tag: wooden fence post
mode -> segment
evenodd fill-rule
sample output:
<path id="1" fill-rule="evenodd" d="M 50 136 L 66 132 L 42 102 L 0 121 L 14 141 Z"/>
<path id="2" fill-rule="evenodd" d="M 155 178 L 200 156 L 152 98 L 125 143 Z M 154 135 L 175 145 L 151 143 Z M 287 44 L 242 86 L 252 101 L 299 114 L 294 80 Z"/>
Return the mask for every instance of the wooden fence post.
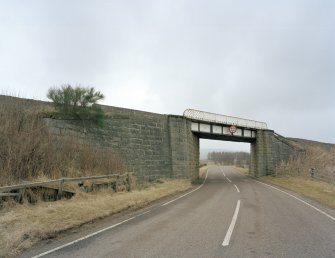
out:
<path id="1" fill-rule="evenodd" d="M 26 188 L 27 187 L 24 187 L 19 189 L 19 193 L 18 197 L 17 202 L 22 203 L 24 196 Z"/>
<path id="2" fill-rule="evenodd" d="M 132 189 L 132 181 L 131 183 L 132 179 L 130 173 L 128 173 L 127 178 L 128 184 L 129 186 L 128 191 L 130 192 Z"/>
<path id="3" fill-rule="evenodd" d="M 59 186 L 57 198 L 58 200 L 62 198 L 63 193 L 64 179 L 62 178 L 59 183 Z"/>

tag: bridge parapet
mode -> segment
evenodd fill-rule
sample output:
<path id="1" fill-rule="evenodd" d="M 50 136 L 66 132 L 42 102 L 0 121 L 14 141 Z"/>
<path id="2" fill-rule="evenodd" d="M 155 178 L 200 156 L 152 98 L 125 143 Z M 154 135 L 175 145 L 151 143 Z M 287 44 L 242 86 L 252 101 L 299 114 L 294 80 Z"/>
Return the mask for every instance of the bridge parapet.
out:
<path id="1" fill-rule="evenodd" d="M 260 129 L 264 130 L 268 129 L 266 123 L 252 120 L 223 115 L 212 113 L 197 110 L 191 109 L 187 109 L 183 112 L 184 117 L 188 118 L 194 121 L 202 121 L 212 123 L 227 125 L 235 125 L 235 126 L 247 128 L 252 129 Z"/>
<path id="2" fill-rule="evenodd" d="M 254 142 L 256 138 L 256 130 L 267 130 L 267 126 L 266 123 L 251 120 L 228 116 L 205 112 L 191 109 L 187 109 L 184 113 L 184 117 L 191 120 L 191 131 L 197 134 L 200 138 L 222 140 L 234 141 L 243 142 Z"/>

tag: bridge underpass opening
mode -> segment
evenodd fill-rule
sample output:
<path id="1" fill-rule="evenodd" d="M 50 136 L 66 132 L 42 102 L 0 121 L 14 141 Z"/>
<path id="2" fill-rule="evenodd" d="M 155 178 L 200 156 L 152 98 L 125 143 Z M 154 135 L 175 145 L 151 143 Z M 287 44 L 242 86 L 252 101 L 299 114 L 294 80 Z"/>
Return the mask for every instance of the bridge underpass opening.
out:
<path id="1" fill-rule="evenodd" d="M 268 129 L 266 123 L 252 120 L 205 112 L 191 109 L 184 110 L 184 117 L 188 119 L 191 132 L 193 136 L 190 138 L 193 143 L 193 148 L 191 143 L 190 153 L 194 152 L 194 147 L 198 150 L 201 139 L 224 141 L 225 142 L 243 142 L 250 146 L 249 148 L 250 156 L 250 166 L 249 173 L 255 176 L 265 175 L 273 173 L 275 163 L 273 162 L 274 138 L 274 132 Z M 203 145 L 201 149 L 205 149 Z"/>
<path id="2" fill-rule="evenodd" d="M 221 165 L 233 165 L 243 167 L 249 170 L 250 162 L 250 154 L 251 148 L 250 143 L 216 140 L 204 139 L 200 138 L 199 145 L 199 159 L 200 164 L 209 163 Z"/>

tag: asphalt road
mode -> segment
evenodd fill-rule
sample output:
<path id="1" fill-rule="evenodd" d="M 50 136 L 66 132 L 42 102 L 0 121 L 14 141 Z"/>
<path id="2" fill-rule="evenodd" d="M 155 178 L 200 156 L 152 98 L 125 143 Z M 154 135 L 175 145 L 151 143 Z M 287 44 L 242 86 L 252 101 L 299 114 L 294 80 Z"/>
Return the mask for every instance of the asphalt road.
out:
<path id="1" fill-rule="evenodd" d="M 193 257 L 335 257 L 335 211 L 315 204 L 304 203 L 301 197 L 296 198 L 281 191 L 239 174 L 234 167 L 211 167 L 208 172 L 208 177 L 203 185 L 178 199 L 167 200 L 138 212 L 114 219 L 110 224 L 96 229 L 100 234 L 91 229 L 89 237 L 82 234 L 69 237 L 31 251 L 21 257 L 29 257 L 42 254 L 40 257 Z"/>

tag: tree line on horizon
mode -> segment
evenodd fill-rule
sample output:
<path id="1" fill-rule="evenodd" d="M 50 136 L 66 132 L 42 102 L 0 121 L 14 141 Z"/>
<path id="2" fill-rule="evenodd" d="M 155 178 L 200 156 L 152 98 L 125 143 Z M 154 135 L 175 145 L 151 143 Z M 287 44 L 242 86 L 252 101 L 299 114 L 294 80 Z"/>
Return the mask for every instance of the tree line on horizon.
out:
<path id="1" fill-rule="evenodd" d="M 222 165 L 233 165 L 240 166 L 249 165 L 250 163 L 250 153 L 244 152 L 224 152 L 226 151 L 219 152 L 213 151 L 215 152 L 209 152 L 207 156 L 207 159 L 215 162 Z"/>

